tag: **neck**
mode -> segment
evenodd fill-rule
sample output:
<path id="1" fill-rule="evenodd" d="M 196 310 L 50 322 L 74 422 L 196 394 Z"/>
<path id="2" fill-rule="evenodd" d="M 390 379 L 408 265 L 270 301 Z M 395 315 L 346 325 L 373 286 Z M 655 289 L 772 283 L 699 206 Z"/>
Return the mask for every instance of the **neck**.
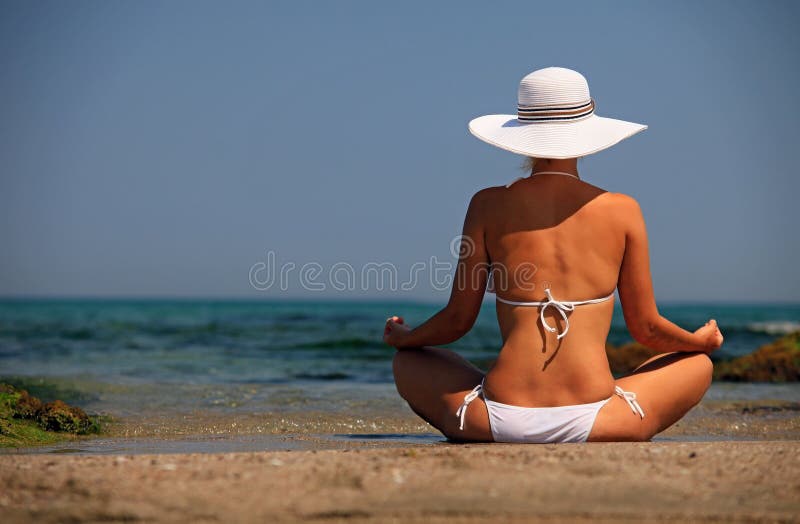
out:
<path id="1" fill-rule="evenodd" d="M 579 178 L 577 167 L 577 158 L 570 158 L 566 159 L 537 159 L 530 175 L 534 175 L 537 173 L 545 171 L 556 171 L 571 174 Z"/>

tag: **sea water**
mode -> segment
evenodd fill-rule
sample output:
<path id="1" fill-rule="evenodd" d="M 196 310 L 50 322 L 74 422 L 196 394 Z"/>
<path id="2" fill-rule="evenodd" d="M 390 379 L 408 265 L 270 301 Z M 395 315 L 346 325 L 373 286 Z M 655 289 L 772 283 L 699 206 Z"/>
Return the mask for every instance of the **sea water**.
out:
<path id="1" fill-rule="evenodd" d="M 420 303 L 301 301 L 34 300 L 7 300 L 0 302 L 0 379 L 17 383 L 46 399 L 57 397 L 79 404 L 88 410 L 121 417 L 148 414 L 166 417 L 195 413 L 266 413 L 308 411 L 334 413 L 357 409 L 374 417 L 403 405 L 393 386 L 391 363 L 394 350 L 381 342 L 385 319 L 392 314 L 402 315 L 411 326 L 420 323 L 436 312 L 440 305 Z M 800 304 L 660 304 L 661 314 L 690 331 L 715 317 L 725 336 L 724 348 L 712 355 L 717 360 L 745 355 L 783 334 L 800 328 Z M 483 369 L 496 357 L 500 342 L 493 304 L 486 304 L 471 332 L 450 346 Z M 631 341 L 617 303 L 608 342 L 618 346 Z M 763 394 L 763 387 L 723 386 L 717 392 L 726 398 L 738 395 L 753 398 Z M 782 397 L 794 398 L 799 390 L 791 387 L 782 393 L 773 387 Z"/>

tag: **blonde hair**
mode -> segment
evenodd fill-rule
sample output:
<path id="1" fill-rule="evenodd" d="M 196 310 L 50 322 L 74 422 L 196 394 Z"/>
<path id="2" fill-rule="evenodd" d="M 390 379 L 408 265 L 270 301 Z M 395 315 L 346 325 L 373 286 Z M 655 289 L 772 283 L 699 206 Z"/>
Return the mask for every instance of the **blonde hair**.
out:
<path id="1" fill-rule="evenodd" d="M 520 169 L 524 171 L 529 173 L 533 171 L 533 169 L 535 166 L 538 159 L 534 157 L 527 157 L 523 162 L 523 163 L 520 167 Z"/>
<path id="2" fill-rule="evenodd" d="M 549 159 L 544 158 L 528 157 L 523 160 L 523 162 L 520 167 L 520 169 L 530 174 L 537 163 L 537 162 Z M 579 163 L 583 157 L 578 157 Z"/>

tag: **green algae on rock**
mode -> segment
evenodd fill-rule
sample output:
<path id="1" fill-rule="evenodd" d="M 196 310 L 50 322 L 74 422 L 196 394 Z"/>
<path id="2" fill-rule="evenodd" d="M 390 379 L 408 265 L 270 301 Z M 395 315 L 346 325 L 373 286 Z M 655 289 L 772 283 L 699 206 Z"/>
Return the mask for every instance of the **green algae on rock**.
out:
<path id="1" fill-rule="evenodd" d="M 800 331 L 796 331 L 763 346 L 750 354 L 727 361 L 715 362 L 714 380 L 740 382 L 800 382 Z M 618 377 L 629 373 L 648 359 L 662 352 L 657 351 L 636 342 L 617 347 L 607 344 L 606 351 L 612 373 Z"/>
<path id="2" fill-rule="evenodd" d="M 60 400 L 43 404 L 39 399 L 30 395 L 24 390 L 19 390 L 7 384 L 0 384 L 0 447 L 12 447 L 52 443 L 72 435 L 84 435 L 99 432 L 100 428 L 98 420 L 89 416 L 80 408 L 68 405 Z"/>
<path id="3" fill-rule="evenodd" d="M 72 433 L 80 435 L 91 433 L 96 433 L 98 429 L 95 422 L 82 410 L 78 407 L 70 406 L 60 400 L 57 400 L 43 405 L 41 410 L 37 412 L 36 417 L 37 422 L 46 430 Z"/>
<path id="4" fill-rule="evenodd" d="M 714 378 L 718 380 L 742 382 L 795 382 L 800 381 L 800 331 L 796 331 L 778 339 L 771 343 L 763 346 L 751 354 L 728 361 L 719 363 L 715 367 Z"/>

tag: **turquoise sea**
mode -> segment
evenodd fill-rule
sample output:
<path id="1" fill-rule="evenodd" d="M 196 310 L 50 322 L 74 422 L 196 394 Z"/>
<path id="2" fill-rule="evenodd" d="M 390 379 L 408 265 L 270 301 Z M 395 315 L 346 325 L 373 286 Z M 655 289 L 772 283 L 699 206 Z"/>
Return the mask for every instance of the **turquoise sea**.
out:
<path id="1" fill-rule="evenodd" d="M 388 314 L 401 314 L 414 326 L 438 311 L 438 305 L 406 302 L 260 301 L 135 300 L 19 300 L 0 301 L 0 381 L 11 381 L 45 397 L 56 396 L 84 407 L 87 411 L 140 420 L 143 433 L 154 434 L 174 422 L 219 415 L 227 418 L 227 432 L 250 416 L 252 430 L 264 414 L 290 413 L 356 414 L 363 425 L 406 408 L 394 390 L 390 365 L 394 351 L 382 343 L 382 327 Z M 711 317 L 716 318 L 726 338 L 724 347 L 712 356 L 721 360 L 747 354 L 784 333 L 800 328 L 800 304 L 659 304 L 659 312 L 682 327 L 693 331 Z M 451 347 L 483 368 L 496 357 L 500 341 L 493 304 L 485 305 L 472 332 Z M 716 388 L 716 398 L 760 396 L 764 390 L 744 384 Z M 631 341 L 617 304 L 609 340 L 615 346 Z M 799 400 L 796 386 L 784 391 L 770 387 L 769 397 Z M 207 420 L 186 430 L 190 431 L 216 424 Z"/>
<path id="2" fill-rule="evenodd" d="M 8 300 L 0 302 L 0 373 L 39 376 L 86 376 L 114 382 L 239 383 L 283 383 L 293 381 L 391 382 L 391 350 L 381 340 L 383 324 L 388 314 L 402 314 L 413 326 L 436 312 L 440 306 L 429 304 L 369 302 L 303 302 L 115 300 Z M 658 306 L 662 314 L 685 329 L 694 330 L 711 317 L 716 318 L 726 338 L 723 348 L 712 355 L 718 360 L 743 355 L 783 334 L 800 328 L 800 305 L 752 305 L 694 304 Z M 500 341 L 492 304 L 485 305 L 472 332 L 451 346 L 480 365 L 496 357 Z M 631 341 L 617 304 L 608 341 L 616 346 Z"/>

